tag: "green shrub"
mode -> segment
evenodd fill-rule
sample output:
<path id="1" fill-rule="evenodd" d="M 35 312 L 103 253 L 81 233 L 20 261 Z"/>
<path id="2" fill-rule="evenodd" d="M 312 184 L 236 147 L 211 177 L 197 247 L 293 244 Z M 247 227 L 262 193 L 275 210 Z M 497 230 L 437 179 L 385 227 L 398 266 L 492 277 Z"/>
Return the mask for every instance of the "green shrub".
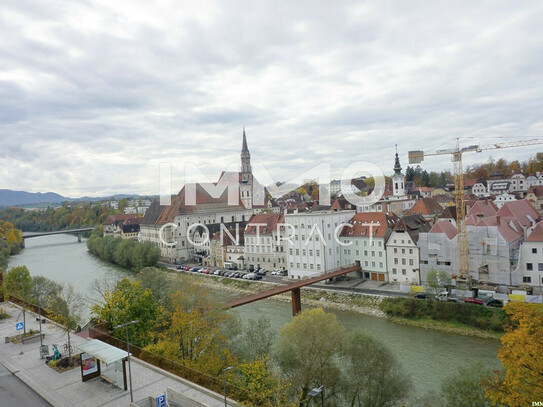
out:
<path id="1" fill-rule="evenodd" d="M 422 300 L 411 298 L 384 298 L 378 307 L 389 316 L 413 319 L 432 319 L 438 321 L 463 323 L 463 324 L 485 330 L 491 330 L 497 332 L 504 332 L 504 324 L 508 323 L 506 315 L 502 309 L 496 308 L 485 307 L 475 304 L 458 303 L 437 301 L 433 300 Z"/>

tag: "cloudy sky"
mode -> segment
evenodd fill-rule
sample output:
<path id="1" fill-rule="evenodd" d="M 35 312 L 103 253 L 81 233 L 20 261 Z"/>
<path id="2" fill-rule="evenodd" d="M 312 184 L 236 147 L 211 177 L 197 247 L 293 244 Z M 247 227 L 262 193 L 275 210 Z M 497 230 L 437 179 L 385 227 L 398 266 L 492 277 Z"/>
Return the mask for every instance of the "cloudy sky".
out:
<path id="1" fill-rule="evenodd" d="M 386 175 L 392 172 L 394 148 L 396 142 L 405 169 L 408 150 L 452 147 L 457 137 L 466 145 L 543 137 L 543 1 L 500 1 L 233 1 L 5 0 L 0 11 L 0 187 L 35 192 L 54 191 L 70 197 L 119 193 L 158 194 L 159 163 L 172 163 L 174 189 L 180 189 L 185 162 L 196 163 L 213 180 L 223 168 L 239 163 L 242 129 L 245 125 L 253 163 L 262 163 L 276 180 L 284 180 L 319 163 L 330 162 L 333 178 L 352 162 L 369 161 L 381 166 Z M 465 155 L 465 165 L 486 162 L 489 157 L 525 160 L 543 149 L 543 145 Z M 427 159 L 423 167 L 429 170 L 453 169 L 447 156 Z"/>

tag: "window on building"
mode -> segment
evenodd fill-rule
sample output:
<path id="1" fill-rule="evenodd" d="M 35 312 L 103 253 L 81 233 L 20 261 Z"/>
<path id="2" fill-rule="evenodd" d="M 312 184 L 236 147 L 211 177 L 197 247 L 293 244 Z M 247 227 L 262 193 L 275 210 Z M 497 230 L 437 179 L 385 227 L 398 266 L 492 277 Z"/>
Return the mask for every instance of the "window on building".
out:
<path id="1" fill-rule="evenodd" d="M 381 257 L 383 257 L 383 253 L 381 252 L 379 252 L 379 257 L 383 258 Z"/>
<path id="2" fill-rule="evenodd" d="M 405 254 L 405 250 L 406 249 L 402 248 L 402 254 Z"/>
<path id="3" fill-rule="evenodd" d="M 413 254 L 413 249 L 409 249 L 409 254 Z"/>
<path id="4" fill-rule="evenodd" d="M 393 251 L 396 255 L 397 253 L 397 248 L 394 248 Z"/>
<path id="5" fill-rule="evenodd" d="M 372 267 L 375 268 L 375 261 L 372 261 Z"/>
<path id="6" fill-rule="evenodd" d="M 358 248 L 355 252 L 358 257 L 359 255 L 359 251 Z"/>
<path id="7" fill-rule="evenodd" d="M 393 274 L 397 274 L 397 269 L 395 268 L 393 268 L 392 271 Z"/>
<path id="8" fill-rule="evenodd" d="M 538 271 L 543 271 L 543 263 L 538 263 Z"/>
<path id="9" fill-rule="evenodd" d="M 316 256 L 319 257 L 320 257 L 320 250 L 316 250 Z"/>
<path id="10" fill-rule="evenodd" d="M 409 265 L 412 266 L 414 265 L 414 263 L 413 259 L 409 259 Z"/>
<path id="11" fill-rule="evenodd" d="M 304 248 L 302 251 L 302 255 L 305 256 L 306 255 L 306 251 Z"/>
<path id="12" fill-rule="evenodd" d="M 537 254 L 537 248 L 532 248 L 532 254 Z"/>
<path id="13" fill-rule="evenodd" d="M 365 267 L 368 267 L 368 261 L 365 261 L 364 263 Z"/>
<path id="14" fill-rule="evenodd" d="M 303 266 L 304 270 L 307 269 L 307 263 L 303 263 Z"/>
<path id="15" fill-rule="evenodd" d="M 402 258 L 402 265 L 406 265 L 406 259 L 404 258 Z"/>
<path id="16" fill-rule="evenodd" d="M 319 264 L 317 264 L 317 270 L 320 271 L 321 269 L 321 265 Z"/>
<path id="17" fill-rule="evenodd" d="M 293 248 L 289 249 L 289 254 L 292 255 L 293 255 L 293 249 L 291 249 Z"/>
<path id="18" fill-rule="evenodd" d="M 299 249 L 296 249 L 296 255 L 299 255 Z"/>
<path id="19" fill-rule="evenodd" d="M 526 270 L 528 271 L 532 271 L 533 269 L 533 264 L 531 263 L 526 263 Z"/>
<path id="20" fill-rule="evenodd" d="M 298 270 L 300 267 L 300 263 L 296 263 L 297 265 Z"/>
<path id="21" fill-rule="evenodd" d="M 379 267 L 382 268 L 383 268 L 383 262 L 379 262 Z"/>
<path id="22" fill-rule="evenodd" d="M 531 277 L 529 276 L 523 276 L 523 283 L 531 283 Z"/>
<path id="23" fill-rule="evenodd" d="M 371 254 L 372 257 L 375 257 L 375 251 L 372 251 Z"/>
<path id="24" fill-rule="evenodd" d="M 394 258 L 394 264 L 398 264 L 398 258 Z"/>
<path id="25" fill-rule="evenodd" d="M 402 275 L 406 275 L 406 269 L 402 269 Z"/>
<path id="26" fill-rule="evenodd" d="M 309 256 L 312 256 L 313 254 L 311 248 L 309 251 Z"/>

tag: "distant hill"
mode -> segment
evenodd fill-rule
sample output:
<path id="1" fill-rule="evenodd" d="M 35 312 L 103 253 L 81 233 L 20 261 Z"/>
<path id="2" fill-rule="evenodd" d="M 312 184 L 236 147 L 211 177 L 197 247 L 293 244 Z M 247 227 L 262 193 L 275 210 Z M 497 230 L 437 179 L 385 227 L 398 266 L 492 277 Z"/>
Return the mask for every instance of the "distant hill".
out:
<path id="1" fill-rule="evenodd" d="M 33 193 L 22 191 L 15 191 L 7 189 L 0 189 L 0 207 L 30 205 L 46 203 L 60 203 L 66 201 L 80 201 L 89 202 L 113 199 L 114 200 L 119 200 L 124 198 L 133 199 L 138 199 L 143 197 L 136 194 L 119 194 L 102 197 L 89 197 L 73 198 L 65 197 L 53 192 L 40 193 L 42 192 Z"/>
<path id="2" fill-rule="evenodd" d="M 37 193 L 33 193 L 22 191 L 15 191 L 7 189 L 0 189 L 0 206 L 9 206 L 33 204 L 44 203 L 57 203 L 70 199 L 53 192 L 49 192 L 43 193 L 39 192 Z"/>

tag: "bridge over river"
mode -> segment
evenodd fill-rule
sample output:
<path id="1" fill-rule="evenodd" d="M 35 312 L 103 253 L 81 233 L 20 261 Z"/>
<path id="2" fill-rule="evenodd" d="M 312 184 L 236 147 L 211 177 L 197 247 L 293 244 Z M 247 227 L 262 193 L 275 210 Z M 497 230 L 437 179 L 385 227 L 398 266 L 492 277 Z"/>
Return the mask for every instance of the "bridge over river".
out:
<path id="1" fill-rule="evenodd" d="M 361 271 L 360 265 L 353 265 L 334 269 L 327 271 L 323 274 L 291 283 L 283 286 L 277 287 L 244 297 L 232 300 L 222 308 L 226 309 L 238 307 L 247 304 L 267 298 L 276 295 L 290 291 L 291 293 L 292 312 L 294 316 L 301 312 L 301 295 L 300 288 L 325 280 L 345 275 L 349 273 Z"/>
<path id="2" fill-rule="evenodd" d="M 89 227 L 91 228 L 84 228 L 65 230 L 54 231 L 29 233 L 23 234 L 22 239 L 22 248 L 25 248 L 25 240 L 27 239 L 44 236 L 62 234 L 72 234 L 77 235 L 78 241 L 80 244 L 81 240 L 81 235 L 86 232 L 92 231 L 95 228 Z"/>

